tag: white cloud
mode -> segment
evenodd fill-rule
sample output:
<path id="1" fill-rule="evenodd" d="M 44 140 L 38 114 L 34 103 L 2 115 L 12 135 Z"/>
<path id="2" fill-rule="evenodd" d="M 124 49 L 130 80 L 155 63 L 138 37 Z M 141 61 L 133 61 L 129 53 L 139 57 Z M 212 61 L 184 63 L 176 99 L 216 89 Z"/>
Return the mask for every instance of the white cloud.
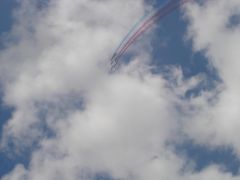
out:
<path id="1" fill-rule="evenodd" d="M 192 3 L 192 5 L 187 8 L 187 16 L 190 20 L 189 33 L 190 38 L 192 38 L 195 51 L 203 51 L 210 62 L 217 70 L 223 82 L 218 86 L 215 92 L 210 92 L 215 96 L 215 100 L 212 104 L 206 101 L 202 104 L 200 104 L 201 110 L 200 112 L 194 112 L 195 116 L 194 121 L 188 121 L 187 130 L 191 136 L 202 142 L 215 145 L 231 145 L 238 154 L 240 153 L 240 147 L 238 133 L 240 125 L 239 121 L 240 117 L 240 113 L 239 109 L 240 105 L 240 98 L 239 93 L 240 87 L 239 80 L 240 76 L 239 71 L 239 60 L 240 54 L 238 49 L 239 45 L 239 24 L 229 26 L 230 20 L 233 16 L 239 16 L 240 12 L 240 2 L 237 0 L 226 1 L 222 0 L 213 0 L 211 1 L 207 1 L 201 6 L 196 3 Z M 206 99 L 203 95 L 200 99 Z"/>
<path id="2" fill-rule="evenodd" d="M 208 57 L 218 69 L 223 80 L 226 88 L 221 90 L 218 100 L 213 106 L 206 100 L 217 92 L 215 91 L 207 92 L 189 101 L 181 98 L 186 91 L 198 85 L 205 78 L 200 76 L 184 79 L 180 68 L 172 67 L 171 83 L 167 82 L 161 75 L 153 75 L 147 62 L 148 55 L 145 51 L 130 64 L 122 67 L 120 71 L 114 74 L 108 74 L 108 65 L 113 49 L 132 23 L 136 19 L 143 13 L 145 7 L 142 0 L 66 0 L 52 1 L 47 8 L 40 10 L 34 8 L 34 2 L 25 0 L 17 15 L 17 22 L 9 36 L 10 42 L 7 49 L 0 51 L 0 77 L 4 92 L 5 103 L 15 108 L 13 116 L 4 127 L 3 137 L 1 144 L 4 149 L 11 139 L 19 151 L 31 147 L 33 142 L 39 142 L 39 147 L 33 152 L 28 169 L 20 165 L 2 179 L 7 180 L 78 179 L 92 179 L 96 173 L 105 172 L 117 179 L 138 179 L 143 180 L 154 179 L 213 179 L 226 180 L 239 179 L 239 177 L 233 177 L 217 166 L 211 166 L 198 173 L 194 172 L 192 166 L 186 167 L 187 159 L 174 153 L 167 143 L 181 139 L 182 128 L 193 139 L 203 143 L 214 133 L 217 138 L 213 140 L 221 145 L 231 143 L 238 146 L 236 131 L 238 113 L 237 109 L 232 108 L 225 117 L 222 108 L 232 96 L 231 107 L 237 107 L 236 88 L 237 80 L 229 78 L 228 73 L 233 73 L 226 64 L 221 68 L 214 53 L 218 48 L 222 48 L 209 33 L 216 35 L 221 19 L 205 18 L 214 21 L 213 28 L 206 32 L 202 27 L 207 21 L 199 22 L 200 6 L 196 4 L 188 6 L 187 13 L 191 19 L 190 30 L 195 46 L 195 50 L 206 49 Z M 210 13 L 221 11 L 224 1 L 212 1 L 207 7 L 203 15 L 215 16 Z M 232 59 L 221 51 L 221 64 L 228 58 L 234 63 L 235 54 Z M 196 110 L 197 118 L 192 118 L 190 110 L 192 106 Z M 232 123 L 221 124 L 226 116 L 232 119 Z M 54 136 L 45 136 L 46 127 L 53 132 Z M 176 106 L 181 106 L 184 113 L 178 111 Z M 185 114 L 190 115 L 192 120 L 185 119 Z M 214 2 L 218 5 L 215 10 L 208 9 L 215 6 Z M 229 128 L 222 133 L 220 128 Z M 234 46 L 228 39 L 229 45 Z M 218 125 L 218 129 L 212 125 Z"/>
<path id="3" fill-rule="evenodd" d="M 15 38 L 18 41 L 1 53 L 1 77 L 3 85 L 5 89 L 5 102 L 9 105 L 16 107 L 15 113 L 6 130 L 10 134 L 15 134 L 18 129 L 22 129 L 24 134 L 27 130 L 22 127 L 28 127 L 38 119 L 30 117 L 19 117 L 23 114 L 33 114 L 32 108 L 35 108 L 36 103 L 43 103 L 56 101 L 56 99 L 75 94 L 78 98 L 95 86 L 106 76 L 107 68 L 98 68 L 105 66 L 111 54 L 112 48 L 115 44 L 125 32 L 123 25 L 131 24 L 131 20 L 125 16 L 136 18 L 142 13 L 141 5 L 141 1 L 135 2 L 122 3 L 115 1 L 107 1 L 104 3 L 101 1 L 92 1 L 88 2 L 82 1 L 77 1 L 71 2 L 65 1 L 53 2 L 46 11 L 37 11 L 34 7 L 32 2 L 28 1 L 23 1 L 21 10 L 17 14 L 17 18 L 18 22 L 10 36 Z M 121 8 L 125 10 L 122 16 L 119 16 Z M 129 10 L 134 6 L 136 7 L 136 11 Z M 17 137 L 20 132 L 13 136 Z"/>

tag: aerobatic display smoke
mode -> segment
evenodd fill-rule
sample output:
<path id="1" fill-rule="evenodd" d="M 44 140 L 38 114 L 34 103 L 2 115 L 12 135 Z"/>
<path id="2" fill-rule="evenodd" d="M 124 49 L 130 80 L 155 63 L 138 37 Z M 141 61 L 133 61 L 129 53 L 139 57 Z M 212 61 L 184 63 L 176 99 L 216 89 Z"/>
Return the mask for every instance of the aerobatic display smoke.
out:
<path id="1" fill-rule="evenodd" d="M 165 5 L 154 11 L 154 13 L 150 13 L 146 15 L 143 16 L 138 23 L 137 22 L 125 37 L 124 37 L 122 41 L 118 46 L 113 55 L 111 58 L 111 71 L 114 72 L 117 68 L 119 64 L 119 60 L 121 57 L 127 50 L 139 37 L 153 26 L 157 21 L 166 16 L 182 5 L 192 0 L 169 0 Z"/>

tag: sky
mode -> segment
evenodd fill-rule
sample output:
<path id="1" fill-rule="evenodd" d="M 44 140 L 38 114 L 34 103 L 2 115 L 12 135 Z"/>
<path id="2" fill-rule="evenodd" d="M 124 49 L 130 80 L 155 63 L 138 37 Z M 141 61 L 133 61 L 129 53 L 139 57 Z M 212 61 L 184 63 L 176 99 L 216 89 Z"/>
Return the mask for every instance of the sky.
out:
<path id="1" fill-rule="evenodd" d="M 239 136 L 240 104 L 239 61 L 240 53 L 238 49 L 240 40 L 240 0 L 193 0 L 156 23 L 150 30 L 145 33 L 131 46 L 120 60 L 120 65 L 117 71 L 110 73 L 110 59 L 115 49 L 134 24 L 148 11 L 164 5 L 165 0 L 42 0 L 0 0 L 0 172 L 0 179 L 5 180 L 70 180 L 157 180 L 161 179 L 198 180 L 206 179 L 221 180 L 240 180 L 240 145 Z"/>

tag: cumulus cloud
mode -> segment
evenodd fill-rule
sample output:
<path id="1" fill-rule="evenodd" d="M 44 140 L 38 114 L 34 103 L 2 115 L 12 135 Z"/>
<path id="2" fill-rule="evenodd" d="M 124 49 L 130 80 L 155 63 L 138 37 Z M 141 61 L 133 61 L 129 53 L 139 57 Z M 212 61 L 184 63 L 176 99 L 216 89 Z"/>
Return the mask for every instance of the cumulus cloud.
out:
<path id="1" fill-rule="evenodd" d="M 138 179 L 142 180 L 155 179 L 214 179 L 225 180 L 240 179 L 227 173 L 219 166 L 210 166 L 200 172 L 195 172 L 192 166 L 187 164 L 188 159 L 177 154 L 173 149 L 171 143 L 180 140 L 183 133 L 199 143 L 208 143 L 207 139 L 214 137 L 211 145 L 233 145 L 238 150 L 237 132 L 238 104 L 237 92 L 238 88 L 237 77 L 231 78 L 237 71 L 237 27 L 224 26 L 231 14 L 233 8 L 239 4 L 237 0 L 227 4 L 224 0 L 210 1 L 202 5 L 193 3 L 186 8 L 186 17 L 189 21 L 189 36 L 194 42 L 195 51 L 204 49 L 206 56 L 218 70 L 224 84 L 209 92 L 202 92 L 199 96 L 188 99 L 183 98 L 187 91 L 199 85 L 204 80 L 205 76 L 197 76 L 185 80 L 179 67 L 171 67 L 170 78 L 165 79 L 161 74 L 152 74 L 147 51 L 141 48 L 141 55 L 134 57 L 133 62 L 123 66 L 119 71 L 113 74 L 108 73 L 108 65 L 113 49 L 135 19 L 144 13 L 145 5 L 143 0 L 71 0 L 50 1 L 47 5 L 40 8 L 35 1 L 24 0 L 16 13 L 16 23 L 6 39 L 6 48 L 0 52 L 0 75 L 1 83 L 4 93 L 4 102 L 9 106 L 14 107 L 13 115 L 4 127 L 1 143 L 1 149 L 8 148 L 9 142 L 14 146 L 16 152 L 20 153 L 37 143 L 38 145 L 32 153 L 29 167 L 18 164 L 13 171 L 3 177 L 4 180 L 77 179 L 87 180 L 94 179 L 97 174 L 104 173 L 115 179 Z M 223 19 L 215 15 L 222 11 L 227 12 Z M 225 44 L 220 42 L 228 42 L 227 49 L 223 48 Z M 207 24 L 209 31 L 204 30 Z M 202 15 L 207 16 L 202 20 Z M 224 111 L 227 106 L 229 111 Z M 230 53 L 233 47 L 234 53 Z"/>
<path id="2" fill-rule="evenodd" d="M 189 37 L 192 39 L 195 51 L 202 51 L 208 59 L 209 61 L 217 70 L 222 82 L 217 85 L 215 91 L 210 93 L 214 96 L 214 102 L 203 101 L 203 104 L 197 104 L 203 109 L 199 112 L 195 112 L 197 115 L 194 121 L 191 120 L 187 126 L 192 128 L 187 130 L 192 137 L 201 142 L 214 145 L 230 145 L 234 147 L 235 151 L 239 154 L 240 150 L 240 146 L 238 138 L 238 134 L 240 113 L 238 108 L 240 104 L 239 89 L 239 72 L 238 68 L 240 55 L 237 47 L 239 47 L 239 24 L 231 19 L 239 17 L 240 11 L 240 2 L 236 0 L 227 1 L 221 0 L 220 1 L 214 0 L 211 1 L 206 1 L 203 5 L 199 5 L 196 3 L 192 3 L 187 9 L 187 16 L 189 19 L 190 24 L 188 32 L 189 32 Z M 207 98 L 201 95 L 200 99 L 205 99 Z M 212 141 L 208 141 L 210 137 Z"/>
<path id="3" fill-rule="evenodd" d="M 20 10 L 16 13 L 17 19 L 17 23 L 14 27 L 10 35 L 12 45 L 1 53 L 2 66 L 1 67 L 1 77 L 3 86 L 5 90 L 5 103 L 16 108 L 12 120 L 8 123 L 7 132 L 17 138 L 20 133 L 25 133 L 24 126 L 27 128 L 38 121 L 38 118 L 32 118 L 39 112 L 34 112 L 36 106 L 42 103 L 59 104 L 58 99 L 61 98 L 69 99 L 65 96 L 77 96 L 70 99 L 79 99 L 92 88 L 98 85 L 105 76 L 103 72 L 108 70 L 102 69 L 103 65 L 109 57 L 113 46 L 117 42 L 124 32 L 124 25 L 132 23 L 126 16 L 134 19 L 142 13 L 141 2 L 132 3 L 134 2 L 122 3 L 108 0 L 106 5 L 103 1 L 77 2 L 60 1 L 50 3 L 47 9 L 40 10 L 36 9 L 34 2 L 26 1 L 22 1 Z M 126 9 L 126 13 L 119 17 L 118 12 L 121 8 Z M 129 11 L 134 6 L 137 11 Z M 25 119 L 23 124 L 20 119 Z"/>

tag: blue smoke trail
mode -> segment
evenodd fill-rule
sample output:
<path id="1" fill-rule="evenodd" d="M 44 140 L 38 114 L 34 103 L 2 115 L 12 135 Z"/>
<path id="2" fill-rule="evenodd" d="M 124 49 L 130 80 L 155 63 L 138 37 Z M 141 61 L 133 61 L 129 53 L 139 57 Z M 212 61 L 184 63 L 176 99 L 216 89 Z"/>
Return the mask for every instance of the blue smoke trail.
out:
<path id="1" fill-rule="evenodd" d="M 155 12 L 147 12 L 134 24 L 130 30 L 124 37 L 115 50 L 113 55 L 111 59 L 112 60 L 117 56 L 118 53 L 121 48 L 124 44 L 134 32 L 135 31 L 136 31 L 141 24 L 147 19 L 154 14 L 160 9 L 160 7 L 157 9 L 153 11 Z M 113 61 L 111 63 L 112 65 Z"/>
<path id="2" fill-rule="evenodd" d="M 183 4 L 192 0 L 168 0 L 167 3 L 156 10 L 155 9 L 154 13 L 150 13 L 153 15 L 146 15 L 150 17 L 148 18 L 144 18 L 141 22 L 140 20 L 139 26 L 137 30 L 136 28 L 137 26 L 131 30 L 128 34 L 121 43 L 118 50 L 114 52 L 114 53 L 111 59 L 111 64 L 112 66 L 111 71 L 115 69 L 117 69 L 116 68 L 118 61 L 118 60 L 131 44 L 142 34 L 148 29 L 152 26 L 151 25 L 155 23 L 160 18 L 165 16 L 175 9 L 182 5 Z M 142 25 L 141 23 L 142 21 Z M 135 33 L 134 31 L 135 29 Z"/>

